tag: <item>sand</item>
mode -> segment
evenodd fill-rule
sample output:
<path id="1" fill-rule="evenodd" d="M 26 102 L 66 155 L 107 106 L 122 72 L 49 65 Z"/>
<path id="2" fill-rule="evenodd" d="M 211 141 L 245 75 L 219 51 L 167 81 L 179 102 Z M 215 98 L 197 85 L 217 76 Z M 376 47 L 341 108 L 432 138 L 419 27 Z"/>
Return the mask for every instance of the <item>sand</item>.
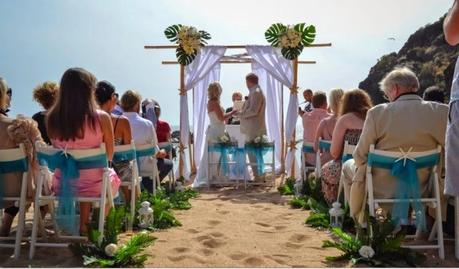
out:
<path id="1" fill-rule="evenodd" d="M 147 248 L 147 252 L 151 255 L 147 262 L 146 267 L 331 267 L 348 267 L 350 263 L 325 263 L 325 257 L 338 255 L 339 251 L 332 249 L 321 249 L 322 241 L 329 238 L 327 231 L 319 231 L 304 225 L 304 220 L 308 215 L 308 211 L 292 209 L 287 205 L 289 197 L 281 197 L 276 190 L 258 187 L 249 189 L 246 193 L 243 189 L 237 190 L 233 188 L 202 190 L 199 198 L 192 200 L 192 209 L 185 211 L 175 211 L 177 218 L 182 222 L 183 226 L 153 233 L 158 239 L 154 245 Z M 12 253 L 12 249 L 0 249 L 0 266 L 43 267 L 81 267 L 80 260 L 72 256 L 68 249 L 39 248 L 34 261 L 28 262 L 28 246 L 24 245 L 20 261 L 15 261 L 9 257 Z M 455 260 L 453 242 L 446 242 L 447 250 L 447 260 L 443 261 L 437 260 L 435 252 L 428 252 L 429 258 L 424 266 L 458 267 L 459 263 Z"/>

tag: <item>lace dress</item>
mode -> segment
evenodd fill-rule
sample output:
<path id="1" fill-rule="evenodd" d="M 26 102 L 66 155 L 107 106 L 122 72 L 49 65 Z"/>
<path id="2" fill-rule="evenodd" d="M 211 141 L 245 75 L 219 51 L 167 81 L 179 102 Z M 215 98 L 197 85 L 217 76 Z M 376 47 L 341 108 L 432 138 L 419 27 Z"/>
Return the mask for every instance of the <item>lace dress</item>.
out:
<path id="1" fill-rule="evenodd" d="M 339 182 L 341 175 L 341 170 L 342 162 L 341 164 L 341 158 L 337 160 L 332 160 L 328 162 L 322 166 L 322 191 L 327 202 L 331 204 L 332 202 L 336 201 L 338 192 Z M 347 129 L 344 136 L 344 141 L 348 141 L 349 145 L 357 145 L 359 139 L 362 131 L 361 129 Z"/>

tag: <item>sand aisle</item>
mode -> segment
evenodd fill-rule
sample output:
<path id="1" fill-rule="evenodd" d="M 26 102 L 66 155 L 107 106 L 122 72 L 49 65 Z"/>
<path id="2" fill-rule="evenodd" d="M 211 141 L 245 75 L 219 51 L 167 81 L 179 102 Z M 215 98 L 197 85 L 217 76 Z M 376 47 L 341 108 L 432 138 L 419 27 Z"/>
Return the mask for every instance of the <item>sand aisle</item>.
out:
<path id="1" fill-rule="evenodd" d="M 149 259 L 147 266 L 164 267 L 182 266 L 191 267 L 292 267 L 324 267 L 325 256 L 339 254 L 334 250 L 325 250 L 321 248 L 322 240 L 327 238 L 326 234 L 307 227 L 303 223 L 308 211 L 288 209 L 286 198 L 281 197 L 275 190 L 251 190 L 246 193 L 242 190 L 227 189 L 225 190 L 203 191 L 198 199 L 192 201 L 193 208 L 188 211 L 176 212 L 178 218 L 184 226 L 157 233 L 158 240 L 150 252 L 155 256 Z"/>

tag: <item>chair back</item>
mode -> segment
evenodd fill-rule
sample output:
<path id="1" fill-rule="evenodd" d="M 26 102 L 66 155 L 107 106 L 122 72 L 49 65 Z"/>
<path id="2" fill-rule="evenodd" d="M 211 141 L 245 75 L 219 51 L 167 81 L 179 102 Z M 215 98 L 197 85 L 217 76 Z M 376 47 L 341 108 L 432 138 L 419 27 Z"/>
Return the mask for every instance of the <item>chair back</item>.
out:
<path id="1" fill-rule="evenodd" d="M 345 143 L 342 156 L 342 163 L 346 162 L 348 160 L 353 158 L 353 156 L 352 156 L 356 148 L 356 145 L 352 145 L 347 141 L 345 141 Z"/>
<path id="2" fill-rule="evenodd" d="M 320 139 L 319 142 L 319 151 L 322 152 L 329 152 L 331 147 L 331 141 L 329 140 L 324 140 Z"/>
<path id="3" fill-rule="evenodd" d="M 39 143 L 37 143 L 36 146 L 37 158 L 39 162 L 40 166 L 47 166 L 52 171 L 59 167 L 59 163 L 57 160 L 63 156 L 67 158 L 70 157 L 74 158 L 77 164 L 78 169 L 82 170 L 86 169 L 101 168 L 108 168 L 108 160 L 106 152 L 106 147 L 104 142 L 98 148 L 88 149 L 75 149 L 69 150 L 57 148 Z"/>
<path id="4" fill-rule="evenodd" d="M 28 161 L 24 146 L 23 144 L 20 144 L 18 148 L 8 149 L 4 149 L 0 150 L 0 174 L 3 174 L 15 172 L 26 172 L 28 169 Z"/>
<path id="5" fill-rule="evenodd" d="M 305 153 L 315 153 L 314 148 L 314 144 L 310 142 L 304 142 L 302 148 L 302 152 Z"/>
<path id="6" fill-rule="evenodd" d="M 154 156 L 157 152 L 156 146 L 153 145 L 153 143 L 147 143 L 149 144 L 135 145 L 137 158 L 152 156 L 154 157 Z"/>
<path id="7" fill-rule="evenodd" d="M 122 145 L 115 146 L 114 151 L 113 162 L 115 163 L 123 161 L 134 161 L 136 158 L 136 148 L 134 142 L 132 140 L 130 144 Z"/>
<path id="8" fill-rule="evenodd" d="M 173 146 L 171 142 L 160 142 L 162 143 L 158 143 L 158 148 L 159 146 L 160 150 L 164 150 L 165 151 L 169 154 L 171 154 L 173 149 Z"/>

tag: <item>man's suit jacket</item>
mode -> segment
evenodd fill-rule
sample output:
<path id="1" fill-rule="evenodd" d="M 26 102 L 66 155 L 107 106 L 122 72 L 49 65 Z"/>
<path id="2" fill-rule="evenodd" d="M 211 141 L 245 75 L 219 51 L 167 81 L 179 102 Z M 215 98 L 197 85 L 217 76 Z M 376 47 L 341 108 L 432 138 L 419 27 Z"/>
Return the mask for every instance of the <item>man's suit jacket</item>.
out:
<path id="1" fill-rule="evenodd" d="M 266 104 L 264 95 L 259 87 L 251 91 L 248 96 L 248 100 L 244 104 L 244 105 L 240 114 L 240 127 L 241 133 L 245 134 L 248 141 L 253 140 L 255 137 L 266 134 L 265 117 L 265 110 Z"/>
<path id="2" fill-rule="evenodd" d="M 356 167 L 356 174 L 353 179 L 350 198 L 351 213 L 355 216 L 361 214 L 364 205 L 365 177 L 368 154 L 371 144 L 374 144 L 376 149 L 388 151 L 399 151 L 400 148 L 407 152 L 411 146 L 413 152 L 431 150 L 440 145 L 444 148 L 445 142 L 445 134 L 447 122 L 448 106 L 443 104 L 424 101 L 416 94 L 408 94 L 400 96 L 395 102 L 377 105 L 368 111 L 360 139 L 353 155 Z M 394 198 L 397 182 L 388 169 L 372 168 L 374 195 L 375 198 Z M 421 192 L 425 191 L 430 171 L 426 168 L 418 170 L 418 176 L 421 186 Z M 439 168 L 441 172 L 441 164 Z"/>

